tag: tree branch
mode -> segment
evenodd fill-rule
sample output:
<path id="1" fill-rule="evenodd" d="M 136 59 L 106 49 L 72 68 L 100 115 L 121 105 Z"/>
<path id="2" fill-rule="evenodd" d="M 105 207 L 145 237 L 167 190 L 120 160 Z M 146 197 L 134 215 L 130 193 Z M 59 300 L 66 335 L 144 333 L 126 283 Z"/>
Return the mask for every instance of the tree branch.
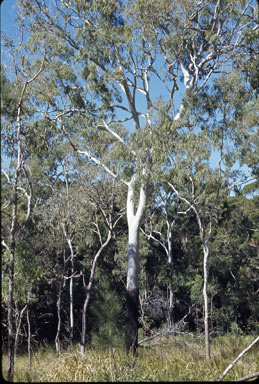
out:
<path id="1" fill-rule="evenodd" d="M 66 131 L 63 125 L 61 123 L 61 128 L 64 134 L 69 142 L 71 146 L 74 150 L 76 152 L 79 154 L 81 154 L 85 155 L 88 159 L 92 161 L 97 165 L 105 170 L 106 173 L 110 174 L 113 178 L 117 179 L 123 183 L 128 186 L 129 184 L 128 182 L 123 179 L 117 174 L 115 173 L 102 162 L 96 157 L 89 152 L 88 150 L 84 150 L 84 151 L 78 149 L 72 141 Z"/>
<path id="2" fill-rule="evenodd" d="M 223 373 L 218 380 L 218 381 L 222 381 L 222 380 L 227 374 L 234 366 L 244 355 L 246 353 L 255 345 L 257 344 L 259 340 L 259 335 L 252 343 L 241 352 L 238 356 L 226 369 Z"/>
<path id="3" fill-rule="evenodd" d="M 255 372 L 255 373 L 245 376 L 236 380 L 237 382 L 244 381 L 245 381 L 251 378 L 258 377 L 259 377 L 259 372 Z"/>

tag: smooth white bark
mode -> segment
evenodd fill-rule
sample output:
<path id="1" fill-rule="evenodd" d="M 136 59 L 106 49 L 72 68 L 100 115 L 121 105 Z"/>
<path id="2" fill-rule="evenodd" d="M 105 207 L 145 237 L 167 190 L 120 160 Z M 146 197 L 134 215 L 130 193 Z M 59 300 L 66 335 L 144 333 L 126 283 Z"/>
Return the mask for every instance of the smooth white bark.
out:
<path id="1" fill-rule="evenodd" d="M 194 212 L 198 223 L 203 250 L 203 287 L 204 309 L 204 317 L 205 339 L 205 353 L 206 359 L 210 358 L 210 351 L 209 328 L 209 323 L 208 300 L 208 295 L 207 291 L 208 281 L 208 266 L 207 266 L 209 254 L 209 240 L 211 236 L 212 232 L 212 213 L 210 216 L 209 226 L 209 230 L 207 236 L 205 236 L 205 227 L 202 222 L 200 213 L 195 203 L 192 203 L 188 200 L 181 196 L 174 186 L 174 185 L 169 182 L 167 183 L 173 190 L 181 200 L 185 202 Z M 192 184 L 192 196 L 194 199 L 194 184 L 191 178 Z"/>
<path id="2" fill-rule="evenodd" d="M 139 285 L 138 281 L 139 263 L 139 254 L 138 250 L 139 242 L 139 229 L 138 225 L 135 221 L 130 223 L 128 227 L 129 232 L 128 233 L 128 258 L 127 281 L 127 289 L 130 290 L 134 289 L 138 289 Z"/>
<path id="3" fill-rule="evenodd" d="M 138 289 L 139 285 L 138 281 L 139 263 L 139 254 L 138 250 L 139 244 L 139 227 L 140 221 L 144 211 L 146 202 L 146 191 L 143 185 L 141 187 L 139 196 L 139 200 L 137 209 L 135 214 L 134 192 L 135 185 L 134 184 L 136 178 L 135 174 L 131 180 L 128 187 L 127 208 L 128 235 L 128 258 L 127 281 L 127 290 Z"/>
<path id="4" fill-rule="evenodd" d="M 209 248 L 206 242 L 203 246 L 204 259 L 203 266 L 203 273 L 204 277 L 203 286 L 204 308 L 204 317 L 205 337 L 205 353 L 206 359 L 210 359 L 210 350 L 209 329 L 209 322 L 208 301 L 208 295 L 207 291 L 208 279 L 208 269 L 207 265 L 209 254 Z"/>

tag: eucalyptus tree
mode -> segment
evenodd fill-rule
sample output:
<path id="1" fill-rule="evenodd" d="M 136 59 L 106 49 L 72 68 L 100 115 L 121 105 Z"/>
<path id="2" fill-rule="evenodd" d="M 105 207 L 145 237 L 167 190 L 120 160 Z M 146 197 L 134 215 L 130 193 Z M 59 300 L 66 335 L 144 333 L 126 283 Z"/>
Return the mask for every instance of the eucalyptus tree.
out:
<path id="1" fill-rule="evenodd" d="M 247 83 L 240 70 L 234 68 L 226 74 L 224 73 L 212 82 L 209 91 L 209 95 L 201 95 L 199 100 L 195 99 L 195 105 L 189 117 L 188 137 L 178 137 L 179 155 L 169 155 L 171 166 L 171 174 L 166 181 L 168 185 L 184 204 L 195 213 L 199 229 L 203 252 L 203 276 L 204 318 L 206 358 L 210 357 L 208 295 L 207 291 L 208 281 L 208 260 L 210 252 L 209 244 L 213 233 L 213 227 L 217 222 L 218 216 L 222 209 L 222 205 L 232 190 L 257 176 L 254 167 L 245 170 L 240 167 L 248 156 L 252 154 L 256 128 L 256 123 L 253 114 L 247 122 L 247 110 L 251 110 L 256 104 L 254 97 L 255 91 Z M 213 154 L 215 158 L 212 163 L 211 158 Z M 258 108 L 253 111 L 258 114 Z M 192 131 L 194 126 L 197 132 Z"/>
<path id="2" fill-rule="evenodd" d="M 254 185 L 250 185 L 243 188 L 242 192 L 228 198 L 224 203 L 223 209 L 218 221 L 217 230 L 211 241 L 211 257 L 213 264 L 217 264 L 217 268 L 212 268 L 210 272 L 211 280 L 215 280 L 214 307 L 214 311 L 212 321 L 216 324 L 218 329 L 231 329 L 232 333 L 250 332 L 256 328 L 256 318 L 258 315 L 258 272 L 259 266 L 258 243 L 258 204 L 259 202 L 257 186 L 257 196 L 245 197 L 245 192 L 249 190 Z"/>
<path id="3" fill-rule="evenodd" d="M 6 46 L 12 58 L 12 65 L 9 67 L 13 77 L 12 80 L 7 79 L 6 72 L 3 79 L 2 118 L 3 133 L 2 137 L 3 149 L 3 153 L 12 160 L 6 168 L 2 168 L 1 172 L 6 178 L 11 190 L 9 199 L 3 203 L 4 211 L 9 210 L 10 214 L 10 219 L 8 225 L 8 230 L 2 233 L 7 236 L 2 240 L 2 244 L 8 253 L 9 257 L 8 318 L 8 381 L 13 381 L 14 367 L 15 340 L 14 311 L 14 278 L 15 258 L 17 251 L 18 236 L 26 226 L 30 218 L 32 203 L 32 185 L 30 177 L 30 171 L 26 162 L 28 156 L 25 145 L 28 128 L 28 122 L 35 111 L 32 106 L 33 102 L 31 98 L 33 83 L 39 78 L 43 71 L 45 56 L 44 52 L 37 60 L 32 67 L 27 63 L 27 56 L 21 40 L 20 47 L 16 52 L 10 41 L 6 40 Z M 26 207 L 26 213 L 25 217 L 21 214 L 22 200 Z M 12 89 L 9 96 L 8 90 Z"/>
<path id="4" fill-rule="evenodd" d="M 69 309 L 69 335 L 70 343 L 73 344 L 74 328 L 74 280 L 81 276 L 75 266 L 77 257 L 75 237 L 79 231 L 82 231 L 82 225 L 87 226 L 87 222 L 83 223 L 82 216 L 84 213 L 82 206 L 82 194 L 79 193 L 78 186 L 74 186 L 77 182 L 77 173 L 75 169 L 76 160 L 69 151 L 70 147 L 64 143 L 59 143 L 56 149 L 56 154 L 59 159 L 56 165 L 56 172 L 49 175 L 42 179 L 48 187 L 49 191 L 46 197 L 38 195 L 39 200 L 35 209 L 33 217 L 36 232 L 34 235 L 34 250 L 36 257 L 42 256 L 38 263 L 45 267 L 45 280 L 51 282 L 56 292 L 57 328 L 55 339 L 56 351 L 58 356 L 61 351 L 61 333 L 63 332 L 64 320 L 63 314 L 67 312 L 63 304 L 63 298 L 68 281 L 69 285 L 68 303 Z M 65 153 L 64 157 L 60 154 Z"/>
<path id="5" fill-rule="evenodd" d="M 205 346 L 206 358 L 210 357 L 209 325 L 208 292 L 207 293 L 208 280 L 208 260 L 210 252 L 209 242 L 213 233 L 212 231 L 214 222 L 216 222 L 218 213 L 222 199 L 222 192 L 224 191 L 224 187 L 218 177 L 218 174 L 208 170 L 205 184 L 204 186 L 199 177 L 196 173 L 195 182 L 193 175 L 189 176 L 190 179 L 188 187 L 187 179 L 183 191 L 179 191 L 174 183 L 168 181 L 168 184 L 180 199 L 186 204 L 187 208 L 192 209 L 195 214 L 199 229 L 203 252 L 203 287 L 204 309 Z"/>
<path id="6" fill-rule="evenodd" d="M 158 177 L 162 152 L 167 148 L 161 146 L 160 136 L 167 137 L 168 141 L 173 141 L 180 127 L 188 124 L 188 113 L 192 107 L 191 98 L 198 95 L 212 76 L 222 69 L 226 70 L 228 65 L 240 46 L 243 31 L 251 26 L 255 21 L 253 1 L 244 2 L 216 1 L 157 1 L 147 2 L 142 0 L 126 2 L 97 0 L 89 1 L 71 0 L 49 1 L 45 0 L 27 1 L 18 1 L 21 17 L 28 29 L 30 44 L 35 52 L 44 44 L 49 50 L 47 70 L 45 80 L 40 82 L 36 97 L 40 113 L 58 127 L 75 151 L 82 157 L 102 168 L 113 177 L 121 181 L 127 191 L 128 243 L 127 292 L 127 314 L 126 349 L 135 352 L 137 346 L 138 316 L 138 271 L 139 267 L 138 242 L 140 222 L 146 205 L 148 186 L 152 179 Z M 161 116 L 161 109 L 166 117 L 166 125 Z M 160 95 L 156 94 L 159 86 Z"/>
<path id="7" fill-rule="evenodd" d="M 84 200 L 83 204 L 87 210 L 88 216 L 90 212 L 91 221 L 88 230 L 92 233 L 95 243 L 95 247 L 97 250 L 91 260 L 90 272 L 87 285 L 86 282 L 85 274 L 83 274 L 83 283 L 85 291 L 85 296 L 82 313 L 81 347 L 81 353 L 85 353 L 85 349 L 87 325 L 87 320 L 86 318 L 91 298 L 98 263 L 100 258 L 116 236 L 118 224 L 125 214 L 125 209 L 120 209 L 118 188 L 116 180 L 110 180 L 109 176 L 103 175 L 102 179 L 92 182 L 92 185 L 87 187 L 87 189 L 84 194 Z M 87 195 L 87 200 L 85 199 Z"/>
<path id="8" fill-rule="evenodd" d="M 190 209 L 188 206 L 185 211 L 181 210 L 180 200 L 170 188 L 159 186 L 157 189 L 157 199 L 153 199 L 156 200 L 155 207 L 151 207 L 151 211 L 148 215 L 147 213 L 145 222 L 141 230 L 149 241 L 151 240 L 157 243 L 161 246 L 167 257 L 169 269 L 169 279 L 168 288 L 169 294 L 167 320 L 168 328 L 171 329 L 174 327 L 174 320 L 175 316 L 174 312 L 175 308 L 174 289 L 172 282 L 174 271 L 174 264 L 175 258 L 173 252 L 173 230 L 177 223 L 177 218 L 181 215 L 186 215 Z"/>
<path id="9" fill-rule="evenodd" d="M 62 220 L 61 225 L 63 230 L 63 234 L 65 238 L 70 251 L 70 255 L 71 273 L 69 281 L 69 321 L 70 341 L 71 345 L 73 344 L 74 328 L 74 297 L 73 286 L 75 270 L 75 261 L 76 255 L 74 241 L 74 237 L 76 233 L 80 228 L 75 221 L 76 205 L 71 194 L 71 187 L 73 182 L 70 178 L 69 171 L 69 161 L 67 157 L 62 164 L 62 176 L 64 177 L 65 185 L 63 208 Z"/>

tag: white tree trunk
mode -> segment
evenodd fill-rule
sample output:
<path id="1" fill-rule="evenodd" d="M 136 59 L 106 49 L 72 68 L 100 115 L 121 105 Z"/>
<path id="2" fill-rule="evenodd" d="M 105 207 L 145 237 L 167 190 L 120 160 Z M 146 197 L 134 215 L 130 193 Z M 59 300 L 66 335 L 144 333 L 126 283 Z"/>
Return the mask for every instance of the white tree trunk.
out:
<path id="1" fill-rule="evenodd" d="M 22 318 L 25 311 L 27 309 L 28 303 L 26 303 L 22 310 L 20 312 L 18 316 L 18 320 L 16 330 L 15 340 L 14 353 L 15 358 L 17 354 L 18 344 L 19 335 L 21 324 Z"/>
<path id="2" fill-rule="evenodd" d="M 128 223 L 128 256 L 127 279 L 127 290 L 139 289 L 138 273 L 139 275 L 139 225 L 137 221 L 133 220 Z"/>
<path id="3" fill-rule="evenodd" d="M 70 238 L 67 238 L 67 241 L 69 245 L 71 256 L 71 276 L 69 284 L 69 298 L 70 318 L 70 341 L 71 345 L 73 345 L 74 329 L 74 316 L 73 311 L 74 306 L 73 287 L 74 278 L 73 278 L 75 270 L 74 269 L 75 260 L 75 256 L 73 247 L 72 242 Z"/>
<path id="4" fill-rule="evenodd" d="M 204 275 L 203 293 L 204 301 L 204 317 L 205 337 L 205 353 L 206 359 L 210 359 L 210 350 L 209 329 L 209 323 L 208 302 L 207 286 L 208 282 L 208 271 L 207 264 L 209 253 L 209 248 L 207 243 L 206 241 L 204 245 L 203 243 L 204 261 L 203 265 Z"/>
<path id="5" fill-rule="evenodd" d="M 73 276 L 72 278 L 71 276 L 69 287 L 70 305 L 70 340 L 71 346 L 73 345 L 73 341 L 74 325 L 73 308 L 74 304 L 73 297 Z M 72 277 L 74 273 L 74 260 L 72 260 L 71 262 L 72 264 L 71 273 Z"/>
<path id="6" fill-rule="evenodd" d="M 138 333 L 139 301 L 139 229 L 140 221 L 143 214 L 146 202 L 146 191 L 143 185 L 141 186 L 138 205 L 136 212 L 135 211 L 135 204 L 133 199 L 134 195 L 134 188 L 135 174 L 128 186 L 127 210 L 128 232 L 128 259 L 127 274 L 126 297 L 126 323 L 125 344 L 127 354 L 131 351 L 134 356 L 138 345 Z"/>
<path id="7" fill-rule="evenodd" d="M 174 322 L 174 297 L 172 283 L 170 283 L 169 286 L 169 299 L 168 318 L 168 325 L 170 329 L 173 326 Z M 168 223 L 168 263 L 170 267 L 171 277 L 173 276 L 173 260 L 172 241 L 172 228 L 170 223 Z"/>
<path id="8" fill-rule="evenodd" d="M 61 351 L 60 338 L 61 325 L 62 321 L 61 316 L 61 300 L 62 288 L 62 284 L 60 281 L 58 289 L 58 294 L 56 303 L 58 320 L 57 330 L 55 340 L 56 352 L 57 356 L 59 356 Z"/>
<path id="9" fill-rule="evenodd" d="M 28 345 L 28 352 L 29 366 L 29 370 L 31 370 L 31 327 L 29 313 L 29 309 L 27 306 L 27 321 L 28 335 L 27 339 Z"/>

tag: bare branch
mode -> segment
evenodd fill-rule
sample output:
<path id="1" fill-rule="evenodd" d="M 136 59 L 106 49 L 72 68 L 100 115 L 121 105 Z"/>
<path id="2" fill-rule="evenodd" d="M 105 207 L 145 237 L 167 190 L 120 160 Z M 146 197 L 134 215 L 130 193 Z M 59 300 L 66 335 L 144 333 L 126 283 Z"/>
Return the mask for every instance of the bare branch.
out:
<path id="1" fill-rule="evenodd" d="M 117 179 L 123 183 L 128 186 L 129 184 L 128 182 L 123 179 L 117 174 L 115 173 L 109 168 L 101 161 L 95 156 L 91 154 L 88 150 L 84 150 L 84 151 L 77 149 L 75 145 L 70 138 L 65 129 L 63 125 L 61 124 L 62 131 L 63 131 L 71 146 L 78 154 L 82 154 L 86 156 L 88 159 L 92 161 L 97 165 L 102 168 L 109 174 L 114 178 Z"/>
<path id="2" fill-rule="evenodd" d="M 227 374 L 234 366 L 244 355 L 245 354 L 254 346 L 259 342 L 259 335 L 252 343 L 241 352 L 238 356 L 226 369 L 223 373 L 218 380 L 218 381 L 222 381 L 222 380 Z"/>
<path id="3" fill-rule="evenodd" d="M 248 375 L 243 377 L 236 380 L 236 382 L 245 381 L 252 378 L 257 377 L 259 377 L 259 372 L 254 372 L 256 373 L 250 374 Z"/>

